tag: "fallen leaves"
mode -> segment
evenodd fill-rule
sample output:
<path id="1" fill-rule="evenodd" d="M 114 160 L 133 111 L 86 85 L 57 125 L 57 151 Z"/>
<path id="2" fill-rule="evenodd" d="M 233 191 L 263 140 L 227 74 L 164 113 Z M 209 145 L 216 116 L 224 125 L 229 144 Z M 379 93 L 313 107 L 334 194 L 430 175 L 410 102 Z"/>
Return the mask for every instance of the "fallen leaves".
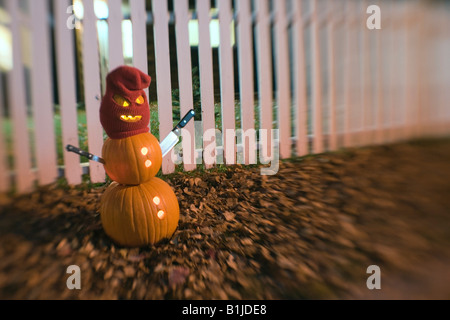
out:
<path id="1" fill-rule="evenodd" d="M 378 261 L 393 272 L 414 272 L 411 266 L 434 253 L 450 255 L 450 223 L 448 218 L 450 173 L 447 168 L 450 157 L 448 141 L 433 146 L 399 145 L 388 148 L 377 147 L 292 160 L 281 164 L 279 173 L 274 176 L 261 176 L 258 168 L 231 167 L 227 169 L 185 174 L 178 173 L 166 178 L 177 194 L 181 211 L 179 226 L 172 238 L 145 248 L 123 248 L 113 243 L 103 232 L 98 211 L 99 198 L 105 188 L 87 189 L 46 187 L 30 194 L 12 198 L 0 196 L 0 298 L 81 299 L 260 299 L 353 297 L 360 292 L 361 280 L 366 278 L 365 267 Z M 77 292 L 65 289 L 66 267 L 73 264 L 80 265 L 84 290 Z M 428 174 L 438 169 L 439 175 Z"/>
<path id="2" fill-rule="evenodd" d="M 224 218 L 225 216 L 226 221 L 230 221 L 234 220 L 235 216 L 235 214 L 231 212 L 227 211 L 225 211 L 224 213 L 223 211 Z"/>
<path id="3" fill-rule="evenodd" d="M 169 272 L 169 278 L 168 276 L 169 282 L 169 286 L 174 286 L 183 284 L 185 281 L 190 272 L 188 268 L 182 267 L 173 267 Z"/>

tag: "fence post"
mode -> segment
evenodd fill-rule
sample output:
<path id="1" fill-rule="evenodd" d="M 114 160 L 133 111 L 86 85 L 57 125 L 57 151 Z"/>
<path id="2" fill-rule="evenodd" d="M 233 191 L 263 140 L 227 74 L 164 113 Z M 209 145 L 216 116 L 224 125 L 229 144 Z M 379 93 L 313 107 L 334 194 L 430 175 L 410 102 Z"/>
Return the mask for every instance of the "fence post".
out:
<path id="1" fill-rule="evenodd" d="M 111 71 L 120 66 L 124 64 L 123 50 L 122 35 L 122 22 L 123 18 L 122 11 L 122 0 L 108 0 L 109 13 L 108 20 L 108 42 L 109 58 L 109 70 Z"/>
<path id="2" fill-rule="evenodd" d="M 414 36 L 417 29 L 413 23 L 411 23 L 413 17 L 411 9 L 405 4 L 407 10 L 405 15 L 403 29 L 404 27 L 404 31 L 403 35 L 406 39 L 406 58 L 405 79 L 405 85 L 404 98 L 406 109 L 406 114 L 405 135 L 409 140 L 413 135 L 413 130 L 414 120 L 413 116 L 417 105 L 413 99 L 414 93 L 417 88 L 414 90 L 413 73 L 417 59 L 415 50 L 414 45 Z"/>
<path id="3" fill-rule="evenodd" d="M 99 110 L 101 98 L 99 60 L 99 54 L 97 36 L 97 29 L 96 25 L 97 19 L 94 11 L 93 0 L 87 0 L 83 2 L 84 6 L 83 35 L 83 70 L 84 86 L 86 110 L 89 152 L 99 155 L 101 154 L 103 143 L 103 132 L 99 116 Z M 103 166 L 99 163 L 90 161 L 90 178 L 93 183 L 105 182 L 105 172 Z"/>
<path id="4" fill-rule="evenodd" d="M 275 12 L 274 32 L 276 73 L 276 85 L 278 112 L 278 127 L 280 131 L 280 152 L 281 158 L 287 158 L 291 157 L 291 117 L 290 113 L 291 109 L 290 88 L 290 78 L 289 59 L 286 8 L 286 0 L 280 0 L 273 3 Z"/>
<path id="5" fill-rule="evenodd" d="M 334 18 L 334 14 L 336 14 L 336 9 L 335 2 L 330 2 L 329 5 L 327 24 L 328 34 L 328 58 L 329 76 L 328 80 L 329 96 L 329 130 L 328 149 L 332 151 L 337 149 L 337 131 L 336 102 L 337 104 L 336 95 L 336 61 L 335 56 L 336 52 L 335 47 L 335 34 L 334 30 L 336 26 Z"/>
<path id="6" fill-rule="evenodd" d="M 346 34 L 346 46 L 344 76 L 344 127 L 343 146 L 347 148 L 352 145 L 352 115 L 353 108 L 352 81 L 353 71 L 354 67 L 352 61 L 352 51 L 353 47 L 352 32 L 354 21 L 353 1 L 347 1 L 345 9 L 345 13 L 346 19 L 344 27 Z"/>
<path id="7" fill-rule="evenodd" d="M 133 0 L 129 1 L 130 5 L 130 10 L 132 26 L 133 50 L 133 65 L 144 73 L 148 73 L 148 65 L 147 42 L 147 33 L 146 28 L 147 14 L 145 0 Z M 149 90 L 148 88 L 144 90 L 148 98 L 149 96 Z"/>
<path id="8" fill-rule="evenodd" d="M 210 41 L 210 0 L 197 0 L 196 4 L 197 6 L 199 34 L 199 57 L 201 93 L 202 116 L 203 130 L 203 158 L 209 160 L 205 162 L 205 168 L 210 168 L 216 161 L 217 152 L 216 147 L 215 135 L 210 137 L 209 137 L 204 134 L 208 131 L 215 130 L 215 117 L 214 94 L 213 74 L 212 63 L 212 53 Z"/>
<path id="9" fill-rule="evenodd" d="M 307 126 L 308 119 L 307 110 L 307 96 L 306 92 L 307 84 L 305 62 L 304 33 L 304 23 L 302 17 L 303 12 L 302 11 L 301 1 L 293 1 L 293 41 L 294 51 L 293 64 L 294 98 L 294 108 L 296 116 L 295 124 L 296 148 L 297 156 L 302 156 L 308 154 L 309 148 Z"/>
<path id="10" fill-rule="evenodd" d="M 382 32 L 377 32 L 376 37 L 376 59 L 377 63 L 376 78 L 376 94 L 377 98 L 376 105 L 376 124 L 375 143 L 380 144 L 384 142 L 384 106 L 384 92 L 383 75 L 384 71 L 383 64 L 383 58 L 382 51 L 383 53 L 382 40 Z"/>
<path id="11" fill-rule="evenodd" d="M 402 32 L 401 34 L 404 42 L 403 50 L 404 56 L 404 71 L 402 77 L 403 91 L 402 89 L 403 111 L 403 125 L 401 133 L 403 139 L 405 140 L 410 138 L 411 119 L 411 114 L 414 107 L 411 98 L 412 94 L 411 85 L 411 68 L 414 68 L 414 63 L 412 60 L 413 53 L 411 50 L 411 42 L 412 34 L 409 28 L 414 29 L 414 25 L 410 25 L 409 21 L 411 20 L 409 6 L 406 2 L 402 6 L 402 10 L 403 16 L 401 20 L 401 24 Z"/>
<path id="12" fill-rule="evenodd" d="M 361 58 L 362 58 L 361 67 L 361 82 L 362 102 L 362 129 L 360 133 L 361 136 L 359 140 L 361 145 L 367 145 L 369 142 L 369 136 L 372 136 L 368 129 L 370 128 L 368 121 L 372 122 L 372 108 L 371 79 L 372 75 L 371 68 L 371 62 L 372 56 L 370 48 L 370 43 L 369 41 L 372 34 L 371 32 L 380 32 L 380 30 L 369 31 L 366 26 L 366 21 L 367 15 L 364 14 L 368 5 L 367 0 L 362 2 L 360 26 L 362 35 Z"/>
<path id="13" fill-rule="evenodd" d="M 389 140 L 387 140 L 391 143 L 397 141 L 397 133 L 396 114 L 398 110 L 396 98 L 397 92 L 396 88 L 397 84 L 398 65 L 395 60 L 398 48 L 398 44 L 396 40 L 395 31 L 397 27 L 396 23 L 395 10 L 395 5 L 392 1 L 388 6 L 390 11 L 388 15 L 389 21 L 388 23 L 389 27 L 389 45 L 387 49 L 389 53 L 389 80 L 390 78 L 388 94 L 389 105 Z"/>
<path id="14" fill-rule="evenodd" d="M 35 0 L 29 2 L 32 28 L 31 27 L 32 57 L 31 84 L 33 111 L 33 116 L 35 128 L 35 147 L 36 160 L 38 171 L 38 180 L 41 185 L 45 185 L 54 182 L 58 175 L 57 168 L 57 160 L 55 136 L 53 116 L 53 102 L 52 95 L 53 91 L 51 73 L 49 30 L 47 23 L 48 8 L 46 0 Z"/>
<path id="15" fill-rule="evenodd" d="M 425 127 L 425 119 L 426 115 L 424 111 L 425 109 L 426 96 L 425 93 L 425 82 L 424 78 L 426 73 L 425 62 L 426 57 L 425 48 L 427 44 L 426 37 L 426 28 L 424 24 L 427 23 L 424 14 L 418 15 L 418 19 L 421 23 L 418 23 L 418 38 L 419 38 L 417 47 L 418 51 L 418 62 L 416 79 L 418 87 L 417 94 L 418 92 L 417 101 L 418 99 L 417 118 L 416 136 L 422 136 L 426 134 Z M 417 9 L 417 13 L 419 13 L 421 9 Z"/>
<path id="16" fill-rule="evenodd" d="M 234 135 L 233 134 L 233 139 L 227 139 L 226 130 L 235 130 L 235 101 L 234 76 L 233 53 L 233 48 L 231 44 L 231 25 L 232 19 L 231 4 L 230 0 L 218 0 L 219 9 L 220 39 L 219 54 L 221 97 L 222 134 L 224 163 L 229 164 L 236 164 L 236 147 Z"/>
<path id="17" fill-rule="evenodd" d="M 31 175 L 31 159 L 30 144 L 27 120 L 27 108 L 25 96 L 25 83 L 22 60 L 22 49 L 20 28 L 19 21 L 19 13 L 18 2 L 15 0 L 7 0 L 6 5 L 7 10 L 10 14 L 11 20 L 12 45 L 13 49 L 13 68 L 8 76 L 9 91 L 8 93 L 9 103 L 13 125 L 13 141 L 14 163 L 15 176 L 17 185 L 17 191 L 21 193 L 32 190 L 33 179 Z"/>
<path id="18" fill-rule="evenodd" d="M 55 16 L 55 33 L 57 84 L 59 96 L 61 119 L 61 126 L 63 147 L 69 144 L 79 147 L 78 136 L 77 106 L 75 93 L 76 91 L 75 61 L 74 36 L 74 31 L 66 27 L 67 17 L 67 9 L 71 4 L 71 0 L 53 0 Z M 80 164 L 80 156 L 71 153 L 63 152 L 64 164 L 65 169 L 64 174 L 69 184 L 80 184 L 82 181 L 81 177 L 82 171 Z"/>
<path id="19" fill-rule="evenodd" d="M 447 104 L 450 99 L 450 90 L 446 90 L 446 98 L 445 96 L 443 100 L 447 102 L 446 104 L 442 106 L 447 113 L 446 113 L 445 117 L 444 130 L 443 134 L 447 134 L 446 135 L 450 134 L 450 108 L 448 108 L 448 104 Z M 444 82 L 444 86 L 447 88 L 450 88 L 450 76 L 447 72 L 447 82 Z M 447 47 L 448 51 L 447 52 L 447 56 L 450 56 L 450 40 L 448 37 L 447 39 Z M 450 30 L 450 19 L 446 19 L 446 30 Z M 450 62 L 447 58 L 447 70 L 450 70 Z"/>
<path id="20" fill-rule="evenodd" d="M 272 156 L 272 140 L 271 131 L 273 124 L 273 119 L 272 115 L 273 109 L 273 101 L 272 60 L 270 22 L 269 14 L 268 1 L 266 0 L 255 0 L 256 22 L 256 29 L 255 33 L 256 41 L 256 51 L 258 84 L 258 88 L 260 111 L 259 116 L 261 129 L 266 130 L 267 134 L 267 145 L 262 145 L 260 151 L 260 157 L 265 161 Z"/>
<path id="21" fill-rule="evenodd" d="M 252 164 L 256 163 L 256 136 L 254 128 L 254 93 L 253 70 L 253 50 L 252 27 L 252 17 L 250 0 L 237 0 L 237 8 L 239 17 L 238 28 L 238 49 L 240 101 L 242 135 L 242 140 L 244 159 L 245 164 Z M 248 143 L 245 143 L 246 135 L 249 139 Z"/>
<path id="22" fill-rule="evenodd" d="M 175 8 L 176 45 L 177 47 L 178 74 L 179 82 L 180 109 L 181 116 L 185 114 L 194 107 L 193 104 L 192 79 L 191 60 L 188 25 L 189 21 L 188 2 L 187 0 L 179 0 L 174 2 Z M 191 121 L 182 131 L 182 141 L 184 170 L 189 171 L 196 169 L 195 154 L 195 142 L 194 121 Z M 190 135 L 186 135 L 188 131 Z"/>
<path id="23" fill-rule="evenodd" d="M 167 1 L 153 0 L 154 28 L 155 53 L 157 85 L 158 105 L 160 126 L 159 131 L 161 141 L 170 133 L 173 128 L 172 101 L 171 90 L 170 54 L 169 43 L 168 20 L 168 14 Z M 162 167 L 162 171 L 164 174 L 174 172 L 175 167 L 171 158 L 172 151 L 163 158 Z"/>
<path id="24" fill-rule="evenodd" d="M 0 192 L 7 192 L 10 187 L 10 182 L 8 161 L 7 157 L 8 157 L 7 147 L 5 138 L 4 133 L 4 125 L 5 121 L 4 116 L 5 107 L 3 97 L 5 96 L 3 90 L 3 78 L 0 72 Z"/>
<path id="25" fill-rule="evenodd" d="M 322 104 L 322 90 L 321 61 L 320 42 L 319 25 L 317 9 L 317 0 L 311 0 L 311 28 L 312 32 L 311 37 L 312 44 L 311 46 L 312 68 L 312 105 L 313 113 L 312 111 L 313 135 L 314 136 L 313 143 L 313 149 L 314 153 L 323 153 L 323 147 Z"/>

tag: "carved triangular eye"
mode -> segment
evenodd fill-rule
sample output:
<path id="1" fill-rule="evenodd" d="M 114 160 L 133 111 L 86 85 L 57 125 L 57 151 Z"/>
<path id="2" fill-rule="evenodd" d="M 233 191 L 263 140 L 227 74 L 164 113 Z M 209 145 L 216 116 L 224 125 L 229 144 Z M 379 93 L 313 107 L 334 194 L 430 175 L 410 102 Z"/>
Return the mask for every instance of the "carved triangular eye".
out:
<path id="1" fill-rule="evenodd" d="M 124 107 L 128 107 L 130 104 L 130 102 L 126 99 L 121 96 L 116 94 L 116 95 L 113 96 L 113 98 L 116 104 L 118 104 L 120 106 Z"/>
<path id="2" fill-rule="evenodd" d="M 142 104 L 145 102 L 144 98 L 142 95 L 140 96 L 136 99 L 136 103 L 141 105 Z"/>

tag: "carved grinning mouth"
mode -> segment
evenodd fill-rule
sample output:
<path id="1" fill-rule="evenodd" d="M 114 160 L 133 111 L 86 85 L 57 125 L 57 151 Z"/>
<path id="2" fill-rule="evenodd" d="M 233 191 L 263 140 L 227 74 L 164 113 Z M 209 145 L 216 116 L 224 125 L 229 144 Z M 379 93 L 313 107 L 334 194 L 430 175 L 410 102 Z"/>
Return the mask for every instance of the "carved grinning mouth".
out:
<path id="1" fill-rule="evenodd" d="M 121 115 L 120 118 L 122 121 L 129 122 L 137 122 L 141 120 L 142 116 L 140 115 L 135 116 L 129 115 Z"/>

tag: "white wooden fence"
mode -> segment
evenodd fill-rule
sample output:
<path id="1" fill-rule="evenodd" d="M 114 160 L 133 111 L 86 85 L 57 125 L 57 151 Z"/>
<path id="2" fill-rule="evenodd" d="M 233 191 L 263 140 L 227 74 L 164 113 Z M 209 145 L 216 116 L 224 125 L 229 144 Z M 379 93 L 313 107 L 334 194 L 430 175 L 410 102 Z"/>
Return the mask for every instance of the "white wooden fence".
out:
<path id="1" fill-rule="evenodd" d="M 438 3 L 433 6 L 421 1 L 291 0 L 217 0 L 220 42 L 219 51 L 220 95 L 222 131 L 236 128 L 235 97 L 239 96 L 241 130 L 254 129 L 258 118 L 260 129 L 279 129 L 280 158 L 285 158 L 347 147 L 389 142 L 434 135 L 450 134 L 450 7 Z M 0 10 L 2 77 L 7 83 L 0 83 L 1 110 L 0 119 L 0 192 L 9 191 L 13 185 L 18 192 L 30 191 L 36 183 L 43 185 L 54 182 L 62 171 L 70 184 L 81 183 L 82 168 L 77 155 L 64 153 L 64 165 L 58 168 L 55 126 L 54 90 L 58 91 L 61 122 L 62 144 L 78 145 L 76 86 L 77 82 L 74 34 L 69 22 L 74 22 L 69 0 L 4 0 Z M 157 0 L 129 0 L 129 11 L 132 27 L 133 58 L 131 64 L 148 73 L 147 24 L 153 23 L 156 73 L 149 75 L 157 79 L 160 137 L 166 136 L 173 126 L 170 49 L 169 22 L 175 24 L 181 115 L 193 107 L 191 55 L 188 23 L 194 17 L 198 19 L 199 57 L 203 130 L 215 128 L 215 98 L 210 27 L 211 19 L 211 0 L 197 0 L 195 11 L 189 9 L 188 0 L 173 0 L 173 12 L 169 13 L 167 0 Z M 99 119 L 102 77 L 101 72 L 95 0 L 83 0 L 84 15 L 78 26 L 82 28 L 82 65 L 89 151 L 101 155 L 103 133 Z M 121 23 L 124 18 L 121 0 L 104 0 L 109 9 L 108 64 L 110 70 L 124 63 Z M 219 141 L 206 141 L 202 148 L 213 148 L 222 154 L 227 164 L 236 163 L 236 150 L 243 150 L 245 163 L 255 160 L 248 145 L 237 146 L 232 138 L 229 144 Z M 381 30 L 369 30 L 366 25 L 368 6 L 374 4 L 381 8 Z M 184 170 L 194 170 L 193 158 L 197 151 L 193 140 L 183 139 Z M 89 170 L 91 182 L 103 182 L 106 176 L 102 165 L 90 161 Z M 170 156 L 163 158 L 162 173 L 174 172 L 175 168 Z M 235 32 L 238 61 L 234 61 L 232 36 Z M 7 57 L 11 53 L 14 67 L 8 68 Z M 29 70 L 30 86 L 26 85 L 25 70 Z M 186 129 L 194 136 L 194 123 Z M 236 62 L 239 67 L 238 75 L 233 74 Z M 235 81 L 239 81 L 239 92 L 235 92 Z M 26 97 L 29 89 L 31 99 L 29 106 Z M 28 8 L 18 7 L 21 2 L 27 4 Z"/>

